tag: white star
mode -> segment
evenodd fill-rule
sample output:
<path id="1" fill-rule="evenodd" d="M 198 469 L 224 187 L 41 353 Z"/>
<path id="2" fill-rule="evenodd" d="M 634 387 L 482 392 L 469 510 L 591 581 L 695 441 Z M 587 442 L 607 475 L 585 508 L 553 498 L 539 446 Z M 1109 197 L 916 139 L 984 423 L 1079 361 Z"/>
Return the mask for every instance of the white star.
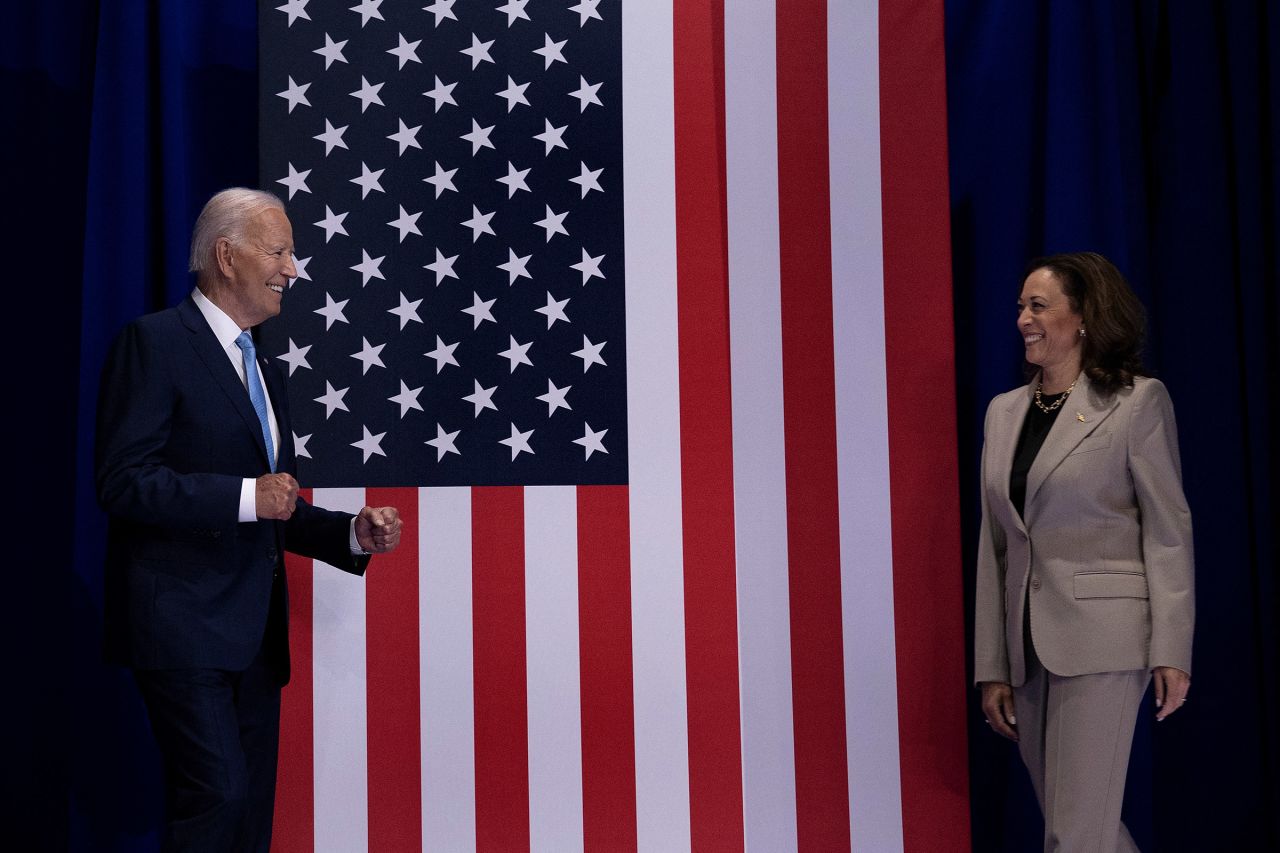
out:
<path id="1" fill-rule="evenodd" d="M 398 70 L 402 70 L 406 63 L 411 61 L 421 63 L 416 53 L 417 48 L 421 44 L 421 40 L 409 42 L 405 39 L 402 33 L 398 33 L 398 39 L 399 43 L 396 48 L 388 49 L 386 52 L 396 56 L 399 62 Z"/>
<path id="2" fill-rule="evenodd" d="M 490 47 L 494 44 L 494 40 L 481 43 L 473 32 L 471 47 L 459 51 L 471 57 L 473 71 L 478 65 L 482 61 L 493 63 L 494 61 L 489 54 Z"/>
<path id="3" fill-rule="evenodd" d="M 347 211 L 336 215 L 327 205 L 325 206 L 326 216 L 323 220 L 313 223 L 317 226 L 325 230 L 326 234 L 325 242 L 328 243 L 333 235 L 337 233 L 347 236 L 349 236 L 343 225 L 343 222 L 348 214 Z"/>
<path id="4" fill-rule="evenodd" d="M 456 0 L 436 0 L 429 6 L 423 7 L 423 10 L 432 13 L 435 17 L 434 25 L 438 27 L 441 20 L 445 18 L 457 20 L 456 16 L 452 13 L 452 8 Z"/>
<path id="5" fill-rule="evenodd" d="M 311 105 L 305 94 L 311 83 L 299 85 L 294 82 L 291 76 L 288 76 L 288 88 L 281 92 L 277 93 L 277 96 L 284 98 L 288 101 L 288 107 L 287 112 L 291 114 L 294 107 L 299 104 L 307 106 Z"/>
<path id="6" fill-rule="evenodd" d="M 555 300 L 550 292 L 547 292 L 547 302 L 545 306 L 534 310 L 537 312 L 545 315 L 547 319 L 547 328 L 550 329 L 557 320 L 561 320 L 567 323 L 570 322 L 563 309 L 571 299 Z"/>
<path id="7" fill-rule="evenodd" d="M 547 382 L 548 389 L 545 394 L 537 396 L 536 399 L 543 401 L 548 405 L 548 417 L 552 416 L 558 408 L 573 409 L 567 402 L 566 396 L 572 386 L 566 386 L 562 388 L 558 388 L 549 378 Z"/>
<path id="8" fill-rule="evenodd" d="M 502 12 L 506 14 L 508 18 L 507 26 L 510 27 L 518 17 L 527 20 L 531 20 L 525 11 L 525 7 L 530 0 L 509 0 L 504 5 L 496 8 L 496 11 Z"/>
<path id="9" fill-rule="evenodd" d="M 563 221 L 568 214 L 568 211 L 558 214 L 553 211 L 550 206 L 544 205 L 545 209 L 545 213 L 544 218 L 535 222 L 534 224 L 545 229 L 547 243 L 557 233 L 568 235 L 567 231 L 563 226 Z"/>
<path id="10" fill-rule="evenodd" d="M 396 228 L 399 232 L 399 242 L 403 242 L 406 236 L 411 233 L 416 235 L 421 236 L 421 232 L 417 226 L 417 221 L 422 214 L 421 212 L 411 214 L 407 212 L 403 206 L 399 204 L 399 216 L 397 219 L 387 223 L 388 226 Z"/>
<path id="11" fill-rule="evenodd" d="M 584 433 L 582 437 L 571 442 L 583 446 L 585 453 L 585 459 L 589 459 L 593 452 L 597 451 L 608 454 L 607 450 L 603 445 L 602 440 L 609 429 L 602 430 L 598 432 L 592 431 L 588 423 L 584 423 Z"/>
<path id="12" fill-rule="evenodd" d="M 470 133 L 462 134 L 460 138 L 471 143 L 473 157 L 483 146 L 492 149 L 495 147 L 488 138 L 494 127 L 493 125 L 487 127 L 481 128 L 473 118 L 471 123 L 472 127 Z"/>
<path id="13" fill-rule="evenodd" d="M 298 279 L 304 279 L 311 282 L 310 275 L 306 272 L 306 266 L 312 258 L 309 257 L 305 258 L 294 258 L 294 264 Z M 290 287 L 295 282 L 290 281 Z"/>
<path id="14" fill-rule="evenodd" d="M 544 119 L 544 132 L 533 136 L 533 138 L 544 142 L 545 146 L 545 150 L 544 155 L 549 155 L 552 150 L 557 147 L 568 149 L 567 145 L 562 138 L 567 125 L 559 127 L 554 127 L 549 120 Z"/>
<path id="15" fill-rule="evenodd" d="M 473 305 L 469 308 L 461 309 L 461 312 L 469 314 L 473 317 L 473 330 L 479 327 L 480 323 L 486 320 L 497 323 L 491 312 L 491 308 L 495 303 L 497 298 L 485 301 L 481 299 L 473 290 Z"/>
<path id="16" fill-rule="evenodd" d="M 363 458 L 362 462 L 366 463 L 371 455 L 375 454 L 386 457 L 386 455 L 380 447 L 380 442 L 386 434 L 386 432 L 380 433 L 376 435 L 371 434 L 367 427 L 362 425 L 363 435 L 361 440 L 354 442 L 350 445 L 363 451 Z"/>
<path id="17" fill-rule="evenodd" d="M 358 265 L 353 265 L 349 268 L 354 271 L 360 272 L 362 276 L 362 288 L 367 285 L 371 278 L 376 278 L 382 280 L 386 279 L 380 271 L 380 265 L 386 256 L 381 256 L 375 259 L 369 256 L 366 250 L 361 248 L 362 260 Z"/>
<path id="18" fill-rule="evenodd" d="M 328 119 L 325 119 L 325 132 L 314 136 L 314 139 L 324 142 L 326 147 L 325 153 L 326 157 L 329 155 L 334 147 L 348 148 L 342 137 L 349 126 L 344 126 L 340 128 L 336 128 L 330 123 Z"/>
<path id="19" fill-rule="evenodd" d="M 591 18 L 599 20 L 603 20 L 597 10 L 600 0 L 581 0 L 576 5 L 569 7 L 569 11 L 577 12 L 580 17 L 580 27 L 584 26 L 586 21 Z"/>
<path id="20" fill-rule="evenodd" d="M 309 16 L 305 10 L 308 0 L 288 0 L 285 4 L 279 7 L 275 7 L 277 11 L 285 12 L 288 16 L 287 27 L 291 27 L 293 22 L 299 17 L 307 20 L 311 20 Z"/>
<path id="21" fill-rule="evenodd" d="M 330 417 L 333 412 L 338 409 L 349 412 L 349 410 L 343 401 L 343 397 L 350 388 L 345 388 L 340 390 L 336 389 L 326 380 L 326 391 L 324 395 L 313 400 L 323 404 L 326 409 L 326 420 Z"/>
<path id="22" fill-rule="evenodd" d="M 361 0 L 358 5 L 349 9 L 349 10 L 360 14 L 362 19 L 361 25 L 362 29 L 371 17 L 380 20 L 385 20 L 382 16 L 379 10 L 382 0 Z"/>
<path id="23" fill-rule="evenodd" d="M 434 88 L 425 92 L 424 96 L 432 98 L 434 102 L 434 111 L 438 112 L 441 106 L 446 103 L 453 105 L 457 105 L 452 95 L 452 91 L 456 87 L 457 83 L 444 84 L 438 76 L 434 76 Z"/>
<path id="24" fill-rule="evenodd" d="M 485 233 L 496 236 L 495 232 L 490 225 L 490 222 L 497 211 L 486 214 L 482 214 L 474 204 L 471 219 L 459 223 L 472 229 L 473 235 L 473 243 L 476 242 L 481 234 Z"/>
<path id="25" fill-rule="evenodd" d="M 343 48 L 347 43 L 347 39 L 340 42 L 333 42 L 328 33 L 325 33 L 325 47 L 313 50 L 313 52 L 324 57 L 326 61 L 325 64 L 326 71 L 334 61 L 347 62 L 343 54 Z"/>
<path id="26" fill-rule="evenodd" d="M 459 434 L 461 430 L 457 430 L 446 433 L 441 425 L 437 422 L 437 434 L 434 439 L 426 440 L 425 444 L 432 446 L 436 449 L 438 463 L 448 453 L 453 453 L 461 456 L 454 443 L 456 438 Z"/>
<path id="27" fill-rule="evenodd" d="M 399 126 L 398 132 L 387 136 L 388 139 L 395 141 L 399 144 L 399 155 L 403 155 L 406 149 L 410 147 L 421 149 L 421 146 L 416 139 L 417 132 L 421 129 L 421 125 L 410 128 L 406 126 L 402 119 L 397 119 Z"/>
<path id="28" fill-rule="evenodd" d="M 470 395 L 466 395 L 460 399 L 472 403 L 474 407 L 474 417 L 478 418 L 481 411 L 487 409 L 498 410 L 496 406 L 492 401 L 492 397 L 498 386 L 484 389 L 478 381 L 473 380 L 474 392 Z"/>
<path id="29" fill-rule="evenodd" d="M 397 403 L 401 408 L 400 415 L 402 419 L 408 412 L 411 409 L 423 410 L 417 399 L 423 388 L 410 389 L 403 380 L 400 380 L 400 393 L 389 398 L 389 401 Z"/>
<path id="30" fill-rule="evenodd" d="M 583 247 L 582 252 L 582 260 L 578 263 L 571 265 L 569 267 L 580 271 L 582 275 L 582 284 L 584 285 L 593 277 L 606 278 L 599 268 L 601 263 L 606 255 L 591 257 Z"/>
<path id="31" fill-rule="evenodd" d="M 513 197 L 517 190 L 530 191 L 525 179 L 531 170 L 528 168 L 521 170 L 517 170 L 512 163 L 508 160 L 508 172 L 506 176 L 496 179 L 497 182 L 505 184 L 508 188 L 508 194 L 509 198 Z"/>
<path id="32" fill-rule="evenodd" d="M 519 277 L 532 278 L 531 274 L 527 270 L 527 266 L 532 254 L 520 257 L 516 255 L 513 249 L 509 248 L 508 262 L 496 266 L 501 269 L 507 272 L 509 277 L 509 285 L 512 285 Z"/>
<path id="33" fill-rule="evenodd" d="M 328 331 L 334 322 L 349 322 L 345 316 L 343 310 L 349 300 L 343 300 L 339 302 L 335 302 L 327 291 L 325 294 L 326 304 L 323 308 L 314 309 L 314 313 L 320 314 L 326 318 L 326 331 Z"/>
<path id="34" fill-rule="evenodd" d="M 497 354 L 509 360 L 509 372 L 513 373 L 516 368 L 521 364 L 525 364 L 533 366 L 527 355 L 528 349 L 532 346 L 532 341 L 522 344 L 518 343 L 513 336 L 509 336 L 509 348 Z"/>
<path id="35" fill-rule="evenodd" d="M 307 353 L 311 347 L 310 345 L 298 348 L 290 337 L 288 340 L 289 350 L 287 353 L 277 356 L 278 359 L 286 362 L 289 366 L 289 375 L 291 376 L 298 367 L 310 369 L 311 367 L 306 357 Z"/>
<path id="36" fill-rule="evenodd" d="M 453 278 L 457 279 L 460 277 L 453 271 L 453 265 L 458 257 L 457 255 L 445 257 L 437 247 L 435 250 L 435 260 L 432 264 L 424 265 L 424 268 L 430 270 L 435 274 L 437 287 L 444 278 Z"/>
<path id="37" fill-rule="evenodd" d="M 351 357 L 359 360 L 362 364 L 362 375 L 365 375 L 371 367 L 376 366 L 386 368 L 380 357 L 380 353 L 386 344 L 381 344 L 373 347 L 366 338 L 362 337 L 362 349 L 358 352 L 351 354 Z"/>
<path id="38" fill-rule="evenodd" d="M 581 171 L 579 176 L 575 178 L 570 178 L 569 181 L 577 184 L 581 187 L 581 197 L 585 198 L 589 191 L 594 190 L 604 192 L 598 180 L 604 169 L 589 170 L 585 163 L 580 161 L 580 167 Z"/>
<path id="39" fill-rule="evenodd" d="M 371 103 L 375 103 L 379 105 L 385 105 L 381 99 L 379 93 L 384 83 L 372 84 L 362 75 L 361 78 L 361 88 L 349 94 L 361 101 L 361 112 L 364 113 L 367 108 Z"/>
<path id="40" fill-rule="evenodd" d="M 558 61 L 563 63 L 566 62 L 562 51 L 568 40 L 564 40 L 557 42 L 553 42 L 549 34 L 544 33 L 545 42 L 543 47 L 532 52 L 543 56 L 545 61 L 544 70 L 549 69 L 554 62 Z"/>
<path id="41" fill-rule="evenodd" d="M 603 366 L 607 366 L 600 354 L 601 350 L 608 342 L 602 342 L 598 344 L 591 343 L 588 337 L 583 335 L 583 348 L 570 354 L 582 359 L 583 363 L 583 372 L 587 372 L 592 364 L 599 364 Z"/>
<path id="42" fill-rule="evenodd" d="M 457 190 L 453 183 L 453 176 L 458 172 L 457 168 L 446 170 L 442 169 L 439 163 L 435 161 L 434 170 L 434 175 L 423 179 L 423 181 L 432 184 L 435 188 L 435 197 L 439 198 L 442 192 L 446 190 L 457 192 Z"/>
<path id="43" fill-rule="evenodd" d="M 578 89 L 570 92 L 570 96 L 577 98 L 580 102 L 580 113 L 584 111 L 589 104 L 602 105 L 602 103 L 597 96 L 597 92 L 604 83 L 588 84 L 584 77 L 580 76 L 580 84 Z"/>
<path id="44" fill-rule="evenodd" d="M 438 375 L 446 364 L 451 364 L 455 366 L 460 366 L 452 354 L 460 343 L 445 344 L 437 334 L 436 339 L 436 348 L 424 354 L 426 356 L 436 361 L 436 372 Z"/>
<path id="45" fill-rule="evenodd" d="M 275 181 L 289 188 L 288 198 L 292 199 L 295 193 L 299 191 L 311 193 L 307 185 L 306 180 L 311 171 L 310 169 L 299 172 L 293 168 L 291 161 L 288 165 L 289 173 L 285 178 Z"/>
<path id="46" fill-rule="evenodd" d="M 513 462 L 520 452 L 528 452 L 533 456 L 534 452 L 530 446 L 528 440 L 534 430 L 530 430 L 522 432 L 517 429 L 516 425 L 511 423 L 511 436 L 498 442 L 511 447 L 511 458 Z"/>
<path id="47" fill-rule="evenodd" d="M 424 301 L 421 299 L 409 301 L 404 294 L 400 291 L 399 296 L 400 305 L 396 308 L 388 309 L 388 313 L 392 313 L 398 317 L 400 321 L 400 330 L 402 331 L 409 322 L 423 322 L 418 314 L 418 306 Z"/>
<path id="48" fill-rule="evenodd" d="M 380 183 L 380 177 L 386 169 L 380 169 L 376 171 L 370 171 L 365 163 L 362 161 L 361 166 L 362 172 L 360 176 L 350 179 L 350 182 L 354 183 L 360 186 L 362 190 L 362 200 L 366 197 L 370 191 L 385 192 Z"/>
<path id="49" fill-rule="evenodd" d="M 512 78 L 508 75 L 507 80 L 507 87 L 503 90 L 497 91 L 496 95 L 504 98 L 507 102 L 507 110 L 509 114 L 517 104 L 530 105 L 524 93 L 531 83 L 516 84 Z"/>
<path id="50" fill-rule="evenodd" d="M 292 433 L 295 456 L 298 457 L 312 459 L 311 455 L 306 448 L 307 441 L 313 436 L 310 434 L 300 437 Z"/>

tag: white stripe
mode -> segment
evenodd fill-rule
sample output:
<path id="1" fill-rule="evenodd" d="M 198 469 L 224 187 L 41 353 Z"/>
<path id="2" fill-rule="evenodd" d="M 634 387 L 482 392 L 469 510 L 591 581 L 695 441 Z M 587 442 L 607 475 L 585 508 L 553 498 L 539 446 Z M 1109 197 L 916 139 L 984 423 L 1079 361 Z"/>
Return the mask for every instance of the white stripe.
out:
<path id="1" fill-rule="evenodd" d="M 444 853 L 463 853 L 476 850 L 472 590 L 471 489 L 462 487 L 442 488 L 419 489 L 419 553 L 420 684 L 423 850 Z"/>
<path id="2" fill-rule="evenodd" d="M 313 572 L 314 796 L 314 839 L 316 852 L 357 853 L 368 849 L 366 605 L 365 579 L 317 561 Z M 365 491 L 358 488 L 315 489 L 313 495 L 316 506 L 356 513 L 365 503 Z"/>
<path id="3" fill-rule="evenodd" d="M 776 19 L 775 3 L 762 1 L 725 10 L 725 98 L 729 289 L 739 656 L 743 753 L 743 808 L 747 851 L 786 851 L 798 848 L 792 697 L 781 324 L 777 164 Z"/>
<path id="4" fill-rule="evenodd" d="M 899 755 L 885 353 L 878 45 L 878 15 L 875 3 L 833 3 L 828 5 L 828 90 L 838 494 L 840 516 L 842 620 L 852 849 L 857 850 L 897 851 L 903 848 Z"/>
<path id="5" fill-rule="evenodd" d="M 530 845 L 531 853 L 566 853 L 584 848 L 580 687 L 577 537 L 577 490 L 572 486 L 525 488 L 525 568 Z"/>
<path id="6" fill-rule="evenodd" d="M 628 417 L 637 826 L 640 851 L 686 851 L 691 845 L 689 800 L 678 389 L 674 166 L 673 13 L 670 1 L 647 0 L 619 5 L 623 18 L 624 160 Z"/>

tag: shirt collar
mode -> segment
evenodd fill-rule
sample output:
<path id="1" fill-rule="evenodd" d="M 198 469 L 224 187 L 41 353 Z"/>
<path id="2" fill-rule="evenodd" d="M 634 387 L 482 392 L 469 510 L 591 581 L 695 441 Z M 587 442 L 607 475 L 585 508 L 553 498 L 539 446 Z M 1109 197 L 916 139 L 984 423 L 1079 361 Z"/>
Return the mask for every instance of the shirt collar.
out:
<path id="1" fill-rule="evenodd" d="M 206 296 L 197 286 L 192 293 L 192 299 L 206 320 L 220 345 L 225 349 L 231 348 L 242 331 L 237 323 L 233 320 Z"/>

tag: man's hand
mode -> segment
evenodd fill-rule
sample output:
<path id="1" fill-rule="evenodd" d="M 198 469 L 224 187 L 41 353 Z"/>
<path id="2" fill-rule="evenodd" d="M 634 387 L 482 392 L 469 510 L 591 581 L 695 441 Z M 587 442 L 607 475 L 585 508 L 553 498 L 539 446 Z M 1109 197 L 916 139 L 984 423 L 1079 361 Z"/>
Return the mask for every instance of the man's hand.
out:
<path id="1" fill-rule="evenodd" d="M 287 521 L 295 510 L 299 485 L 293 477 L 286 473 L 276 473 L 262 476 L 256 479 L 256 513 L 259 518 Z"/>
<path id="2" fill-rule="evenodd" d="M 386 553 L 394 550 L 398 545 L 403 524 L 395 507 L 374 508 L 365 506 L 355 518 L 355 532 L 358 543 L 364 551 L 372 553 Z"/>
<path id="3" fill-rule="evenodd" d="M 981 686 L 982 694 L 982 709 L 988 723 L 996 733 L 1016 742 L 1019 738 L 1016 729 L 1013 692 L 1009 684 L 1001 682 L 983 682 Z"/>

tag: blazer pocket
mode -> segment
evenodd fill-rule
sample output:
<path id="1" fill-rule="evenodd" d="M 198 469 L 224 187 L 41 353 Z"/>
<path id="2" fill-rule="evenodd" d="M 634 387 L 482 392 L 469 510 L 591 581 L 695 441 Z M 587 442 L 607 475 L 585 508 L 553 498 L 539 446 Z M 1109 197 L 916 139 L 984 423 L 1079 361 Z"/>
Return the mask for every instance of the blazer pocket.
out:
<path id="1" fill-rule="evenodd" d="M 1102 433 L 1096 433 L 1086 437 L 1073 449 L 1069 455 L 1073 455 L 1091 452 L 1109 447 L 1111 442 L 1112 435 L 1110 431 Z"/>
<path id="2" fill-rule="evenodd" d="M 1145 599 L 1149 597 L 1147 580 L 1144 574 L 1127 572 L 1084 572 L 1073 575 L 1074 587 L 1074 598 L 1079 599 L 1122 598 L 1136 598 Z"/>

